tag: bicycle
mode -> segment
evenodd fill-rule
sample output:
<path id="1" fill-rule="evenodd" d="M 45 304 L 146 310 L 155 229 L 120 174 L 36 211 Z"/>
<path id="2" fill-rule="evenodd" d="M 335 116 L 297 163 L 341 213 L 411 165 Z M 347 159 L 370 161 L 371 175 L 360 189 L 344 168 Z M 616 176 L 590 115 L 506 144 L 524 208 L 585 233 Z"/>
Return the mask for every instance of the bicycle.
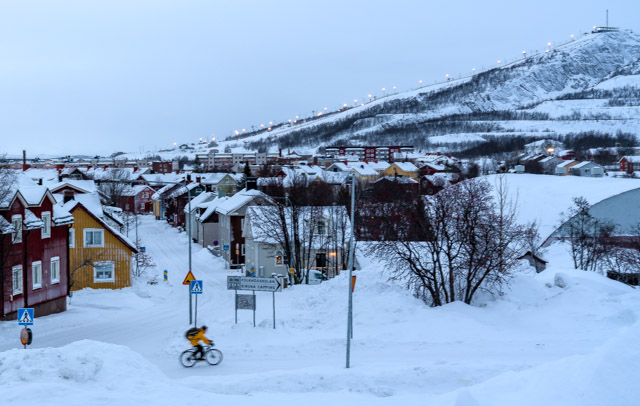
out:
<path id="1" fill-rule="evenodd" d="M 196 358 L 195 353 L 197 349 L 194 347 L 190 349 L 184 351 L 180 356 L 180 360 L 181 364 L 185 367 L 193 367 L 197 362 L 202 361 L 207 361 L 211 365 L 218 365 L 223 359 L 223 355 L 221 351 L 213 347 L 213 344 L 204 346 L 204 353 L 202 358 Z"/>

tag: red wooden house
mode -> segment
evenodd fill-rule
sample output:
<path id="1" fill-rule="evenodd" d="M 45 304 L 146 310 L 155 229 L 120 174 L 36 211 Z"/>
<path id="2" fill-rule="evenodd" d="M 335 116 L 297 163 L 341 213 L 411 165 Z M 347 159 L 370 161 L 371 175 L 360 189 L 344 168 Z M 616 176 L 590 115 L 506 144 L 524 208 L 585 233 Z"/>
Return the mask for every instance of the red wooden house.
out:
<path id="1" fill-rule="evenodd" d="M 120 198 L 120 202 L 119 205 L 122 210 L 133 213 L 149 213 L 153 211 L 152 197 L 155 192 L 153 188 L 147 185 L 135 185 L 125 190 Z"/>
<path id="2" fill-rule="evenodd" d="M 0 202 L 0 275 L 2 298 L 0 302 L 0 319 L 15 319 L 19 308 L 34 307 L 36 317 L 66 310 L 66 297 L 68 293 L 68 227 L 74 221 L 70 213 L 55 205 L 55 201 L 50 191 L 44 186 L 21 186 L 19 190 L 14 190 Z"/>

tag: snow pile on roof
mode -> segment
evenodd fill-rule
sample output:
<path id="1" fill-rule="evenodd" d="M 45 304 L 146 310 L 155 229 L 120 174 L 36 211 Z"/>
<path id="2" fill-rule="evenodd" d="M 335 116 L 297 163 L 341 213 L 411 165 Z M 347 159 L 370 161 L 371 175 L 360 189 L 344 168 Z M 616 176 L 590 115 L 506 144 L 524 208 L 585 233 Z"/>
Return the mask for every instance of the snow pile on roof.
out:
<path id="1" fill-rule="evenodd" d="M 419 170 L 413 163 L 409 162 L 393 162 L 395 163 L 391 165 L 395 165 L 400 169 L 405 172 L 415 172 Z"/>
<path id="2" fill-rule="evenodd" d="M 168 184 L 159 189 L 152 195 L 151 199 L 155 201 L 160 200 L 165 193 L 171 189 L 177 186 L 178 185 L 172 184 Z"/>
<path id="3" fill-rule="evenodd" d="M 14 232 L 15 230 L 12 224 L 7 221 L 4 217 L 0 216 L 0 234 L 10 234 Z"/>
<path id="4" fill-rule="evenodd" d="M 25 209 L 24 225 L 26 230 L 30 230 L 42 228 L 44 227 L 44 222 L 39 218 L 31 211 L 27 209 Z"/>
<path id="5" fill-rule="evenodd" d="M 63 208 L 62 206 L 58 205 L 53 205 L 53 216 L 52 220 L 56 227 L 57 226 L 66 225 L 74 223 L 74 219 L 71 213 Z"/>
<path id="6" fill-rule="evenodd" d="M 74 194 L 74 199 L 62 204 L 62 207 L 66 210 L 70 212 L 72 211 L 73 207 L 79 203 L 94 215 L 100 219 L 103 219 L 104 215 L 100 198 L 97 194 Z"/>

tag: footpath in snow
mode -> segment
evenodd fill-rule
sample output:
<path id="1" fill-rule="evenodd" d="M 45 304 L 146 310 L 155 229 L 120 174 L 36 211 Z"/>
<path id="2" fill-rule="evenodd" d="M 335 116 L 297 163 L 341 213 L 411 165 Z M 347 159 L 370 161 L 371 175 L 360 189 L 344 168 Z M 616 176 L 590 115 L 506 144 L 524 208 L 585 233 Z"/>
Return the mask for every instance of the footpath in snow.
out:
<path id="1" fill-rule="evenodd" d="M 25 351 L 19 347 L 17 322 L 0 322 L 0 404 L 84 405 L 183 404 L 190 402 L 243 405 L 290 404 L 321 405 L 501 405 L 637 405 L 633 391 L 640 354 L 637 344 L 640 338 L 640 292 L 596 274 L 572 270 L 566 260 L 565 246 L 553 245 L 548 255 L 551 265 L 543 274 L 525 273 L 515 278 L 506 294 L 499 298 L 480 297 L 475 307 L 456 302 L 439 308 L 428 308 L 400 285 L 388 281 L 388 271 L 371 259 L 361 256 L 354 299 L 354 335 L 350 370 L 345 368 L 347 281 L 345 273 L 318 286 L 296 286 L 276 294 L 276 330 L 272 324 L 271 293 L 259 292 L 255 329 L 250 311 L 238 311 L 239 324 L 234 324 L 234 292 L 226 290 L 227 271 L 220 259 L 194 244 L 193 249 L 193 273 L 204 282 L 204 293 L 199 299 L 198 324 L 208 324 L 210 336 L 224 353 L 224 361 L 216 367 L 200 364 L 187 370 L 178 364 L 178 354 L 189 346 L 182 333 L 188 328 L 188 292 L 181 283 L 188 269 L 187 236 L 147 215 L 140 222 L 140 236 L 157 266 L 130 288 L 117 291 L 86 290 L 74 293 L 67 312 L 35 319 L 33 345 Z M 169 270 L 169 282 L 162 282 L 162 270 Z"/>

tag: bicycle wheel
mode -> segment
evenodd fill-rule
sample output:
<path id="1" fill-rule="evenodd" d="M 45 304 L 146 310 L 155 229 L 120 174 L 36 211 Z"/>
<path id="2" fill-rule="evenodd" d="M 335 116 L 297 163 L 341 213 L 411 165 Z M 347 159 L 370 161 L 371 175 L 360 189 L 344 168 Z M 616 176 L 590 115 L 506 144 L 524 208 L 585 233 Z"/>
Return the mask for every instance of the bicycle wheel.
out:
<path id="1" fill-rule="evenodd" d="M 185 367 L 191 367 L 195 365 L 197 361 L 195 357 L 194 356 L 194 350 L 185 350 L 180 356 L 180 360 L 181 364 Z"/>
<path id="2" fill-rule="evenodd" d="M 205 358 L 210 365 L 218 365 L 223 359 L 223 355 L 221 351 L 217 349 L 212 348 L 207 351 L 205 355 Z"/>

